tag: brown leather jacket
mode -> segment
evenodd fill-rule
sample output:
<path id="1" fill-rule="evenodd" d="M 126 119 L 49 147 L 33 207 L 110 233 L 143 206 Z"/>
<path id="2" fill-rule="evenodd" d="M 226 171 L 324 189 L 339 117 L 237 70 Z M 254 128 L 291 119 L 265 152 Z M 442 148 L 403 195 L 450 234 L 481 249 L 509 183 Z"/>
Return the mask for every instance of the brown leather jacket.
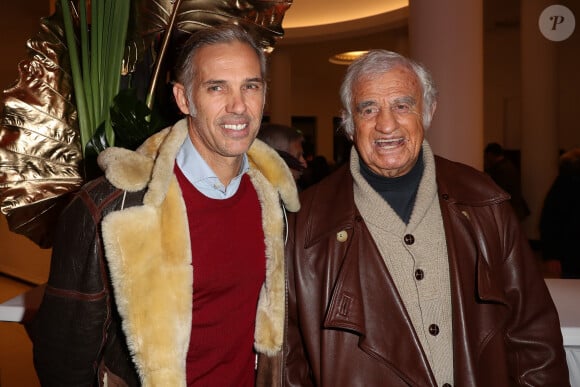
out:
<path id="1" fill-rule="evenodd" d="M 290 235 L 286 250 L 289 269 L 288 321 L 283 376 L 286 386 L 397 386 L 436 387 L 436 382 L 394 283 L 354 202 L 352 177 L 347 164 L 320 184 L 302 193 L 300 213 L 289 215 Z M 480 172 L 460 164 L 436 157 L 438 193 L 447 241 L 452 295 L 454 370 L 455 386 L 468 387 L 537 386 L 570 386 L 557 313 L 528 245 L 508 201 L 509 197 Z"/>

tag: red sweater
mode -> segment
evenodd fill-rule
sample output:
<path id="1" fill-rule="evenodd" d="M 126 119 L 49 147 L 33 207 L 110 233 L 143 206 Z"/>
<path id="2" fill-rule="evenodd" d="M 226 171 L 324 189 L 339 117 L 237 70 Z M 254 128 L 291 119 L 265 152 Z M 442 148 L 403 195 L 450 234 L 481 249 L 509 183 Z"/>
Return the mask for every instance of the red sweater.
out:
<path id="1" fill-rule="evenodd" d="M 261 209 L 256 192 L 248 176 L 244 175 L 237 193 L 231 198 L 223 200 L 210 199 L 198 192 L 176 166 L 176 174 L 182 190 L 186 205 L 191 237 L 193 273 L 193 318 L 190 344 L 187 360 L 187 386 L 254 386 L 254 357 L 253 344 L 256 310 L 259 292 L 265 278 L 265 246 L 261 218 Z"/>

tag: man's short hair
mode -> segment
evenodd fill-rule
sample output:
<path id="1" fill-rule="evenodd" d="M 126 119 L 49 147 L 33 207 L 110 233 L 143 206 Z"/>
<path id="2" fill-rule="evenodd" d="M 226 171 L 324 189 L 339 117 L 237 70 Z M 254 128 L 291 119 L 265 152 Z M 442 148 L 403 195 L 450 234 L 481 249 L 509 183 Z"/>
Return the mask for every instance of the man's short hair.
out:
<path id="1" fill-rule="evenodd" d="M 488 144 L 485 149 L 485 153 L 493 154 L 494 155 L 499 156 L 503 154 L 503 149 L 501 145 L 498 143 L 494 142 Z"/>
<path id="2" fill-rule="evenodd" d="M 271 123 L 263 123 L 258 133 L 257 137 L 275 149 L 287 152 L 289 151 L 289 147 L 291 143 L 298 140 L 301 141 L 304 139 L 302 132 L 299 130 L 286 125 Z"/>

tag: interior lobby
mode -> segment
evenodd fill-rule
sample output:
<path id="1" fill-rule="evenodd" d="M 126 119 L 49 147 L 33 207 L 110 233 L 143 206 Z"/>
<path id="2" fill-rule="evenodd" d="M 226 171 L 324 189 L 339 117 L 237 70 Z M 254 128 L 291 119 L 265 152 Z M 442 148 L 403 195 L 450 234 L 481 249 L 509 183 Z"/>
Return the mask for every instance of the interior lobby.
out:
<path id="1" fill-rule="evenodd" d="M 432 72 L 440 92 L 439 104 L 433 123 L 426 136 L 436 154 L 484 170 L 483 149 L 491 141 L 501 144 L 519 166 L 523 193 L 530 207 L 530 215 L 522 224 L 531 243 L 539 240 L 538 224 L 545 196 L 557 175 L 560 154 L 580 145 L 580 126 L 578 119 L 580 98 L 580 1 L 562 0 L 557 3 L 569 9 L 576 18 L 576 29 L 562 41 L 542 35 L 540 17 L 544 9 L 555 3 L 545 0 L 464 0 L 418 1 L 392 0 L 379 2 L 372 0 L 295 0 L 283 20 L 285 34 L 277 43 L 269 58 L 270 63 L 268 93 L 264 115 L 272 122 L 291 125 L 303 131 L 317 154 L 325 157 L 331 165 L 341 162 L 345 144 L 337 124 L 341 113 L 338 90 L 347 65 L 332 63 L 329 59 L 336 54 L 378 48 L 400 52 L 426 65 Z M 11 299 L 47 281 L 50 261 L 50 249 L 42 249 L 25 237 L 9 231 L 5 216 L 0 214 L 0 303 Z M 40 19 L 50 14 L 54 0 L 27 0 L 26 4 L 4 0 L 0 14 L 0 31 L 5 38 L 0 68 L 0 88 L 4 90 L 12 85 L 18 76 L 17 64 L 26 54 L 26 41 L 37 33 Z M 0 387 L 39 386 L 32 364 L 32 349 L 23 326 L 17 322 L 0 322 Z M 580 349 L 580 316 L 566 315 L 565 319 L 572 346 Z M 554 281 L 556 292 L 569 298 L 569 290 Z M 568 312 L 575 306 L 565 299 L 561 304 Z M 580 368 L 575 373 L 580 387 Z M 543 269 L 538 251 L 538 265 Z"/>

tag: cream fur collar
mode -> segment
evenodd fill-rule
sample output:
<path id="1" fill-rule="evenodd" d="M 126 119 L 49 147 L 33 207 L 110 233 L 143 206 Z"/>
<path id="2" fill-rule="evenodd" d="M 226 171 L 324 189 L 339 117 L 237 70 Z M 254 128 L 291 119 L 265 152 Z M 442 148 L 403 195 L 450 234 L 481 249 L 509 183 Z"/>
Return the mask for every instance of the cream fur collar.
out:
<path id="1" fill-rule="evenodd" d="M 155 203 L 159 204 L 163 198 L 173 172 L 173 165 L 177 152 L 188 134 L 187 119 L 182 119 L 173 126 L 166 128 L 149 138 L 135 151 L 113 147 L 101 152 L 98 158 L 99 165 L 104 172 L 108 180 L 116 187 L 130 192 L 138 191 L 149 186 L 145 201 L 151 204 Z M 298 211 L 300 206 L 294 181 L 291 173 L 284 161 L 274 150 L 257 138 L 247 153 L 251 167 L 257 168 L 279 193 L 287 209 L 292 212 Z"/>

